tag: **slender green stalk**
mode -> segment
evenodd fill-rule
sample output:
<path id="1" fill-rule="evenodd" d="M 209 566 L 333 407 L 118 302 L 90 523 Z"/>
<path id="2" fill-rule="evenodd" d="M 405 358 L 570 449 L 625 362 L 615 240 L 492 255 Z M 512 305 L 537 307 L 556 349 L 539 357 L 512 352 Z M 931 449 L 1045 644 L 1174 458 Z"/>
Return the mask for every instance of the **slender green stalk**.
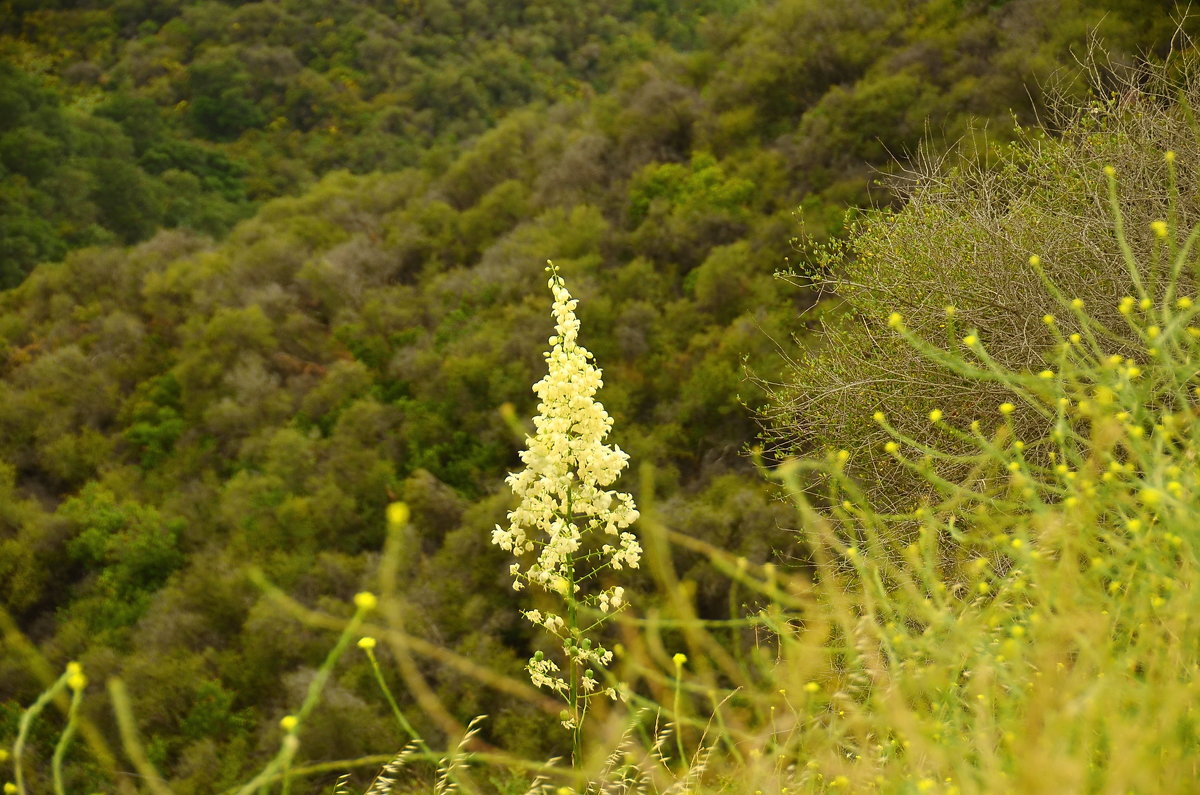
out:
<path id="1" fill-rule="evenodd" d="M 567 649 L 569 670 L 569 696 L 571 715 L 573 726 L 571 730 L 572 744 L 572 764 L 577 770 L 582 764 L 582 753 L 581 749 L 583 716 L 580 703 L 579 682 L 579 662 Z M 566 589 L 564 595 L 568 604 L 568 614 L 567 618 L 568 636 L 578 643 L 580 634 L 577 603 L 575 597 L 576 578 L 575 555 L 569 555 L 566 564 Z M 573 488 L 567 487 L 567 510 L 564 519 L 568 522 L 572 521 L 573 509 Z"/>
<path id="2" fill-rule="evenodd" d="M 114 677 L 108 680 L 108 689 L 123 745 L 126 753 L 148 788 L 156 795 L 172 795 L 166 783 L 151 763 L 139 738 L 127 691 L 122 680 Z"/>
<path id="3" fill-rule="evenodd" d="M 55 748 L 52 759 L 52 780 L 56 795 L 66 795 L 63 779 L 62 766 L 67 748 L 77 729 L 78 712 L 82 699 L 84 686 L 86 682 L 80 673 L 68 677 L 68 684 L 71 688 L 72 694 L 67 723 Z"/>
<path id="4" fill-rule="evenodd" d="M 16 788 L 18 795 L 27 795 L 22 764 L 22 759 L 30 729 L 35 719 L 50 701 L 58 695 L 66 685 L 71 672 L 65 672 L 45 691 L 44 691 L 22 715 L 19 722 L 18 734 L 13 746 L 13 765 Z"/>
<path id="5" fill-rule="evenodd" d="M 429 748 L 426 742 L 404 714 L 386 681 L 374 651 L 374 638 L 364 638 L 359 641 L 359 646 L 364 649 L 372 668 L 376 680 L 401 728 L 408 734 L 412 741 L 416 742 L 423 750 L 423 754 L 432 760 L 437 758 Z M 363 642 L 370 640 L 369 645 Z"/>
<path id="6" fill-rule="evenodd" d="M 1104 170 L 1107 183 L 1109 201 L 1112 217 L 1114 233 L 1130 278 L 1137 291 L 1140 298 L 1148 297 L 1141 275 L 1141 270 L 1126 236 L 1123 215 L 1120 209 L 1115 171 L 1111 166 L 1106 166 Z"/>
<path id="7" fill-rule="evenodd" d="M 686 654 L 676 653 L 673 657 L 675 668 L 673 710 L 673 718 L 675 726 L 675 739 L 680 762 L 685 771 L 687 766 L 687 757 L 683 746 L 682 731 L 682 702 L 681 695 L 683 666 L 687 660 Z"/>
<path id="8" fill-rule="evenodd" d="M 316 705 L 334 667 L 350 644 L 351 638 L 355 636 L 366 614 L 376 606 L 376 599 L 373 594 L 363 592 L 355 596 L 356 611 L 309 685 L 305 698 L 296 714 L 287 716 L 281 721 L 285 734 L 278 753 L 253 779 L 238 790 L 236 795 L 248 795 L 261 789 L 278 773 L 282 771 L 282 794 L 287 795 L 290 790 L 290 765 L 299 747 L 298 731 L 304 720 Z"/>

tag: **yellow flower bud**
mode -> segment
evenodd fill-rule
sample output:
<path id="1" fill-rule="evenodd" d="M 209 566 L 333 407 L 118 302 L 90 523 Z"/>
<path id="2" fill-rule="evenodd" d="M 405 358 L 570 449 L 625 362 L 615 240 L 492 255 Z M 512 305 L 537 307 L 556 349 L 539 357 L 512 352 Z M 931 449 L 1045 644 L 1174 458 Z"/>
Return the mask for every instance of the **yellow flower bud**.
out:
<path id="1" fill-rule="evenodd" d="M 968 347 L 974 347 L 978 343 L 978 339 L 976 335 L 966 335 L 962 340 L 962 344 Z"/>
<path id="2" fill-rule="evenodd" d="M 1156 220 L 1150 223 L 1150 228 L 1155 235 L 1160 238 L 1165 238 L 1168 233 L 1168 226 L 1166 222 L 1162 220 Z"/>
<path id="3" fill-rule="evenodd" d="M 686 655 L 682 653 L 675 653 L 672 658 L 674 664 L 677 669 L 682 667 L 686 663 L 688 659 Z"/>
<path id="4" fill-rule="evenodd" d="M 1103 173 L 1110 178 L 1114 177 L 1116 172 L 1114 167 L 1110 165 L 1106 165 L 1103 169 Z"/>
<path id="5" fill-rule="evenodd" d="M 1028 261 L 1031 266 L 1035 268 L 1040 267 L 1041 263 L 1040 257 L 1035 254 L 1029 257 Z"/>
<path id="6" fill-rule="evenodd" d="M 360 610 L 365 612 L 375 609 L 378 601 L 375 595 L 366 591 L 356 593 L 353 600 L 356 607 Z"/>
<path id="7" fill-rule="evenodd" d="M 943 412 L 939 409 L 934 409 L 929 412 L 928 419 L 929 417 L 930 422 L 935 423 L 939 422 L 943 416 Z"/>
<path id="8" fill-rule="evenodd" d="M 410 517 L 410 511 L 406 503 L 398 501 L 390 503 L 387 507 L 386 514 L 388 524 L 392 526 L 402 526 L 408 524 Z"/>
<path id="9" fill-rule="evenodd" d="M 1015 405 L 1009 402 L 1001 403 L 998 408 L 999 412 L 1003 415 L 1008 415 L 1012 414 L 1015 410 Z"/>
<path id="10" fill-rule="evenodd" d="M 366 651 L 372 650 L 376 647 L 377 643 L 376 639 L 374 637 L 364 636 L 357 642 L 358 647 Z"/>
<path id="11" fill-rule="evenodd" d="M 902 316 L 896 312 L 892 312 L 887 319 L 887 325 L 891 328 L 897 328 L 901 326 L 903 322 Z"/>
<path id="12" fill-rule="evenodd" d="M 1190 309 L 1193 305 L 1193 299 L 1187 296 L 1179 298 L 1176 302 L 1176 307 L 1182 310 Z"/>
<path id="13" fill-rule="evenodd" d="M 1081 310 L 1085 307 L 1085 302 L 1079 298 L 1074 298 L 1070 303 L 1072 309 L 1077 310 Z"/>
<path id="14" fill-rule="evenodd" d="M 280 720 L 279 724 L 283 731 L 290 733 L 295 730 L 298 725 L 299 721 L 297 717 L 293 715 L 286 715 Z"/>

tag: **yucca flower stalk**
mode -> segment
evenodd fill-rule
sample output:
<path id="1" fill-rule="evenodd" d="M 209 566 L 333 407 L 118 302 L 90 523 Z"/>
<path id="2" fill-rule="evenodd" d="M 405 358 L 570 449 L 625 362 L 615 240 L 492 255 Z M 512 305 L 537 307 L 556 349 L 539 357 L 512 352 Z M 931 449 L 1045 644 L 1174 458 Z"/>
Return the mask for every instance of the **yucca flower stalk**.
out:
<path id="1" fill-rule="evenodd" d="M 554 263 L 548 263 L 549 287 L 553 295 L 554 335 L 549 338 L 548 373 L 532 388 L 539 399 L 534 435 L 527 438 L 521 458 L 526 468 L 506 478 L 520 504 L 508 514 L 508 529 L 496 526 L 491 541 L 518 557 L 510 567 L 514 590 L 536 587 L 562 600 L 562 612 L 534 609 L 521 611 L 527 620 L 551 633 L 561 644 L 561 664 L 538 650 L 525 666 L 534 686 L 551 689 L 566 701 L 561 723 L 572 733 L 574 759 L 579 763 L 581 729 L 590 699 L 602 695 L 615 699 L 619 695 L 614 687 L 600 688 L 600 672 L 612 661 L 612 652 L 588 636 L 627 606 L 623 587 L 608 582 L 608 572 L 638 567 L 642 550 L 630 527 L 639 516 L 631 494 L 608 490 L 628 463 L 628 455 L 617 446 L 604 443 L 614 421 L 594 397 L 604 382 L 590 352 L 577 343 L 580 324 L 574 313 L 576 305 Z"/>

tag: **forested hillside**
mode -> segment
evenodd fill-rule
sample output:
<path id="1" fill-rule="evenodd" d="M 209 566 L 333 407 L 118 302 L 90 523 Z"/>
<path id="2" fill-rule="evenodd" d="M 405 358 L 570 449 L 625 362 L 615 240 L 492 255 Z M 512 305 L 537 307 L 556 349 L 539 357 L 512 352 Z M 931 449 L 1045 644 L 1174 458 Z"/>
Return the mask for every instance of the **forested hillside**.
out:
<path id="1" fill-rule="evenodd" d="M 391 171 L 420 164 L 437 173 L 454 161 L 459 143 L 488 129 L 514 109 L 593 94 L 611 87 L 621 67 L 660 50 L 695 45 L 703 18 L 731 13 L 738 3 L 718 0 L 675 7 L 655 2 L 607 2 L 592 4 L 478 2 L 345 3 L 128 3 L 56 8 L 54 3 L 5 3 L 0 61 L 4 63 L 0 157 L 6 176 L 2 249 L 8 270 L 0 276 L 11 287 L 31 265 L 85 244 L 139 242 L 161 227 L 185 227 L 219 237 L 263 200 L 301 191 L 330 170 Z"/>
<path id="2" fill-rule="evenodd" d="M 523 439 L 508 420 L 533 416 L 549 321 L 544 266 L 552 258 L 579 297 L 584 341 L 605 371 L 602 398 L 634 466 L 652 467 L 657 504 L 669 527 L 756 564 L 798 565 L 797 518 L 748 461 L 766 388 L 786 373 L 786 353 L 806 343 L 818 291 L 773 278 L 790 263 L 817 280 L 823 264 L 810 245 L 841 236 L 847 209 L 894 203 L 892 183 L 921 148 L 953 165 L 990 163 L 1018 132 L 1046 121 L 1047 96 L 1078 100 L 1140 57 L 1166 57 L 1179 30 L 1170 3 L 1015 0 L 1008 2 L 854 0 L 507 2 L 491 0 L 56 3 L 10 0 L 0 4 L 0 539 L 0 740 L 16 734 L 22 711 L 47 684 L 45 671 L 77 659 L 94 681 L 123 677 L 150 760 L 178 793 L 212 793 L 246 780 L 279 743 L 278 720 L 301 699 L 331 643 L 329 634 L 290 618 L 246 574 L 250 565 L 301 603 L 347 615 L 353 594 L 374 587 L 389 502 L 405 501 L 413 519 L 401 565 L 407 631 L 502 673 L 520 676 L 533 631 L 519 615 L 504 556 L 486 542 L 513 503 L 504 481 Z M 401 744 L 365 660 L 346 658 L 302 737 L 302 758 L 317 762 L 396 752 Z M 427 658 L 421 669 L 460 722 L 487 712 L 482 738 L 513 752 L 546 756 L 563 752 L 555 715 Z M 676 557 L 702 616 L 726 615 L 732 596 L 699 553 Z M 108 787 L 106 767 L 80 751 L 67 765 L 72 793 Z M 113 725 L 103 693 L 85 706 L 104 731 Z M 628 587 L 653 605 L 655 587 L 645 576 Z M 50 758 L 49 734 L 30 747 L 35 759 Z M 649 500 L 635 474 L 625 487 Z M 440 730 L 413 711 L 427 737 Z M 336 775 L 312 780 L 324 792 Z"/>

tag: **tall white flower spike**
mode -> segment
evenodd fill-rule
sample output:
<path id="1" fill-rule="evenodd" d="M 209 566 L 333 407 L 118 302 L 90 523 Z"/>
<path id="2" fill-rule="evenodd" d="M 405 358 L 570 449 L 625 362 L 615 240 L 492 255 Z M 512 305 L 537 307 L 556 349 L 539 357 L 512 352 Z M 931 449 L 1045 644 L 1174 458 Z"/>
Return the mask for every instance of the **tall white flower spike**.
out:
<path id="1" fill-rule="evenodd" d="M 642 550 L 630 528 L 639 516 L 631 494 L 608 489 L 627 465 L 628 455 L 617 446 L 604 444 L 613 422 L 595 395 L 604 382 L 590 352 L 578 343 L 579 322 L 574 313 L 577 304 L 552 262 L 548 264 L 556 333 L 549 338 L 548 373 L 532 388 L 539 399 L 534 435 L 526 438 L 526 449 L 520 456 L 526 468 L 506 478 L 520 504 L 508 514 L 509 527 L 496 526 L 491 541 L 518 557 L 510 568 L 516 591 L 533 586 L 560 597 L 565 602 L 566 616 L 539 610 L 522 611 L 526 618 L 561 640 L 569 681 L 557 676 L 559 668 L 539 651 L 526 667 L 534 684 L 560 693 L 569 704 L 563 719 L 564 726 L 577 732 L 590 696 L 615 694 L 612 689 L 597 690 L 594 668 L 603 668 L 612 660 L 612 652 L 584 637 L 578 622 L 580 607 L 595 608 L 599 617 L 589 622 L 590 629 L 610 619 L 627 605 L 622 586 L 600 587 L 600 576 L 604 571 L 638 567 Z"/>

